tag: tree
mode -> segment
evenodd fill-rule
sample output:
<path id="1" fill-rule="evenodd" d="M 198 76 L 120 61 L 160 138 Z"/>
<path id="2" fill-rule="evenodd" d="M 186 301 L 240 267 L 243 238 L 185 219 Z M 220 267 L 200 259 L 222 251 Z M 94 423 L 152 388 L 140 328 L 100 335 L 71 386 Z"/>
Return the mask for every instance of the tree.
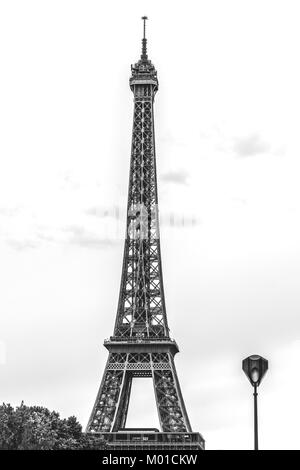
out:
<path id="1" fill-rule="evenodd" d="M 45 407 L 33 406 L 27 406 L 22 402 L 20 406 L 15 409 L 9 404 L 3 404 L 0 408 L 0 449 L 7 449 L 20 450 L 31 449 L 35 450 L 60 449 L 73 449 L 92 448 L 92 441 L 82 433 L 82 427 L 74 415 L 66 419 L 60 419 L 58 412 L 50 411 Z"/>

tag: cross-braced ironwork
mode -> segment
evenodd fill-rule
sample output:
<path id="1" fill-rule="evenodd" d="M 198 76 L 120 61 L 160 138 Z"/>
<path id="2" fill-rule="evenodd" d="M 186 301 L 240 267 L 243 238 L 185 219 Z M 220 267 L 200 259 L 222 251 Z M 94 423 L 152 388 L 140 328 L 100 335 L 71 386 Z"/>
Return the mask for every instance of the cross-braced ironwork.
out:
<path id="1" fill-rule="evenodd" d="M 108 360 L 99 391 L 87 428 L 87 432 L 102 433 L 116 433 L 125 429 L 132 381 L 133 377 L 152 377 L 158 412 L 162 433 L 175 433 L 179 438 L 182 432 L 188 437 L 192 432 L 182 396 L 174 362 L 174 355 L 179 351 L 176 342 L 170 338 L 165 305 L 161 261 L 159 230 L 157 184 L 153 110 L 154 98 L 158 88 L 157 73 L 147 54 L 147 40 L 145 34 L 145 23 L 147 18 L 143 16 L 144 26 L 141 58 L 131 69 L 130 87 L 134 95 L 134 110 L 127 214 L 127 225 L 118 308 L 113 336 L 104 343 L 109 352 Z M 199 447 L 204 446 L 204 442 L 200 436 L 196 440 L 193 432 L 193 438 L 190 442 Z"/>

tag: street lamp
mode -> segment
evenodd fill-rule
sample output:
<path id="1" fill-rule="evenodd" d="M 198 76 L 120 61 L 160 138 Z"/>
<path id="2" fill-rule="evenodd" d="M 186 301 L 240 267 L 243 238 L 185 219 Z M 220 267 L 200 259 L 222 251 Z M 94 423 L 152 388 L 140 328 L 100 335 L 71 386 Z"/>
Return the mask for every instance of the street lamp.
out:
<path id="1" fill-rule="evenodd" d="M 242 368 L 249 380 L 251 384 L 254 388 L 254 435 L 254 450 L 258 450 L 258 422 L 257 399 L 257 388 L 265 374 L 268 369 L 268 361 L 262 357 L 258 355 L 253 355 L 248 357 L 242 361 Z"/>

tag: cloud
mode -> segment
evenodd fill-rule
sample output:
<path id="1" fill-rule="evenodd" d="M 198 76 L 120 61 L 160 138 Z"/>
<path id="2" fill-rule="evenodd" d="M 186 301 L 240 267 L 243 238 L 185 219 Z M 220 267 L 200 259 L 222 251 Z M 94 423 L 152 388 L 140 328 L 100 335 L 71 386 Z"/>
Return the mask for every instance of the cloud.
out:
<path id="1" fill-rule="evenodd" d="M 166 130 L 160 137 L 160 142 L 163 143 L 167 144 L 169 147 L 170 145 L 177 146 L 184 146 L 185 144 L 176 137 L 175 137 L 174 133 L 169 130 Z"/>
<path id="2" fill-rule="evenodd" d="M 79 182 L 74 176 L 71 171 L 66 171 L 62 178 L 62 183 L 61 188 L 64 189 L 76 190 L 80 188 L 80 184 Z"/>
<path id="3" fill-rule="evenodd" d="M 53 244 L 74 245 L 95 249 L 111 247 L 115 246 L 118 240 L 117 238 L 103 235 L 96 232 L 87 230 L 82 225 L 70 225 L 66 227 L 61 227 L 53 230 L 49 227 L 43 227 L 43 233 L 40 229 L 36 233 L 32 233 L 29 237 L 25 236 L 23 237 L 6 234 L 5 241 L 9 247 L 19 252 L 39 248 L 44 244 L 55 243 Z"/>
<path id="4" fill-rule="evenodd" d="M 7 361 L 6 356 L 6 343 L 4 341 L 0 340 L 0 365 L 6 364 Z"/>
<path id="5" fill-rule="evenodd" d="M 239 157 L 244 157 L 251 156 L 266 152 L 270 150 L 270 145 L 262 139 L 258 133 L 254 133 L 246 137 L 236 139 L 234 146 L 234 150 Z"/>
<path id="6" fill-rule="evenodd" d="M 163 174 L 160 179 L 163 181 L 170 183 L 185 185 L 187 185 L 188 173 L 184 170 L 176 170 L 174 171 L 170 171 L 166 173 Z"/>
<path id="7" fill-rule="evenodd" d="M 0 207 L 0 215 L 8 217 L 12 217 L 18 215 L 21 209 L 19 208 L 21 207 Z"/>
<path id="8" fill-rule="evenodd" d="M 75 225 L 64 227 L 63 231 L 71 234 L 69 238 L 68 237 L 67 243 L 69 243 L 89 248 L 94 248 L 98 249 L 105 248 L 109 246 L 113 246 L 117 243 L 115 240 L 108 238 L 102 238 L 98 235 L 89 231 L 85 230 L 84 226 Z"/>
<path id="9" fill-rule="evenodd" d="M 37 232 L 37 238 L 42 241 L 49 242 L 54 242 L 56 241 L 55 237 L 47 234 L 48 233 L 43 233 L 39 232 L 38 234 Z"/>
<path id="10" fill-rule="evenodd" d="M 116 206 L 112 207 L 105 208 L 100 206 L 91 206 L 93 207 L 88 208 L 83 212 L 87 215 L 89 215 L 94 216 L 99 218 L 112 217 L 118 220 L 120 219 L 121 212 L 125 212 L 122 209 Z"/>
<path id="11" fill-rule="evenodd" d="M 7 239 L 6 242 L 10 247 L 18 251 L 23 251 L 29 249 L 34 249 L 38 247 L 38 243 L 36 241 L 29 239 L 20 240 L 11 238 L 12 239 Z"/>

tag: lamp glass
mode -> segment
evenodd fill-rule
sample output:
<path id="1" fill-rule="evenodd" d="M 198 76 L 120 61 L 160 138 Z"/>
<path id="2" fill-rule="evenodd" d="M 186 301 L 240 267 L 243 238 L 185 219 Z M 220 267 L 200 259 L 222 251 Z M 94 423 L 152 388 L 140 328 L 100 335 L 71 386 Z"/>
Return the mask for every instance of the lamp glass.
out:
<path id="1" fill-rule="evenodd" d="M 257 383 L 259 379 L 259 371 L 257 367 L 254 367 L 251 371 L 251 378 L 254 383 Z"/>

